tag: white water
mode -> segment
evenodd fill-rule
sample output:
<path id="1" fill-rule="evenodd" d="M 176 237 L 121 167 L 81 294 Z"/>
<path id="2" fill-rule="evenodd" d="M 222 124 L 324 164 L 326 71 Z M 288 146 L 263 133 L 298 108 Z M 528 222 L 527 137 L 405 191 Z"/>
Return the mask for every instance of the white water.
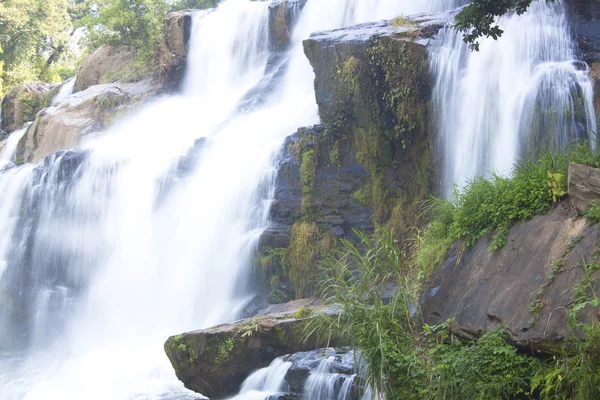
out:
<path id="1" fill-rule="evenodd" d="M 259 370 L 250 375 L 243 383 L 239 394 L 229 400 L 262 400 L 270 396 L 285 392 L 286 383 L 284 379 L 288 371 L 292 365 L 290 362 L 285 361 L 281 358 L 277 358 L 272 362 L 270 366 Z"/>
<path id="2" fill-rule="evenodd" d="M 63 101 L 73 93 L 76 77 L 74 77 L 66 80 L 61 86 L 58 92 L 54 97 L 51 103 L 52 107 Z"/>
<path id="3" fill-rule="evenodd" d="M 355 375 L 349 376 L 332 372 L 335 361 L 335 357 L 328 357 L 322 361 L 315 371 L 311 373 L 305 384 L 304 391 L 302 398 L 305 400 L 346 400 L 354 382 Z"/>
<path id="4" fill-rule="evenodd" d="M 277 75 L 268 69 L 267 2 L 227 0 L 216 10 L 195 16 L 184 95 L 160 99 L 85 146 L 85 156 L 58 154 L 41 165 L 17 167 L 0 175 L 3 198 L 0 208 L 0 295 L 12 290 L 9 298 L 23 313 L 17 325 L 10 306 L 0 306 L 0 350 L 12 350 L 20 344 L 28 346 L 28 352 L 0 357 L 0 400 L 74 399 L 172 399 L 190 395 L 176 379 L 161 347 L 169 335 L 234 319 L 252 293 L 247 286 L 250 256 L 262 231 L 266 225 L 277 151 L 286 136 L 300 127 L 319 122 L 313 88 L 314 75 L 302 51 L 301 41 L 313 32 L 373 20 L 450 7 L 455 1 L 369 0 L 308 0 L 295 30 L 284 76 L 274 82 L 272 92 L 252 94 L 265 99 L 259 106 L 240 108 L 239 104 L 255 104 L 246 95 Z M 182 176 L 175 171 L 180 157 L 201 137 L 206 138 L 193 171 Z M 270 383 L 239 394 L 242 400 L 271 389 L 279 373 L 264 376 Z M 462 105 L 448 97 L 449 105 L 462 111 Z M 74 156 L 81 159 L 68 174 Z"/>
<path id="5" fill-rule="evenodd" d="M 17 149 L 18 143 L 24 135 L 31 123 L 25 125 L 22 129 L 12 132 L 6 140 L 0 151 L 0 169 L 11 163 L 14 159 L 15 154 Z"/>
<path id="6" fill-rule="evenodd" d="M 561 1 L 551 4 L 541 1 L 534 1 L 529 12 L 523 15 L 502 18 L 499 25 L 506 31 L 499 40 L 485 39 L 481 44 L 480 52 L 471 52 L 463 42 L 460 34 L 450 29 L 444 31 L 442 45 L 433 51 L 431 62 L 437 80 L 434 92 L 434 114 L 437 119 L 441 151 L 444 159 L 444 187 L 446 196 L 451 193 L 453 183 L 463 184 L 468 178 L 496 171 L 507 174 L 518 156 L 534 147 L 565 148 L 570 138 L 590 138 L 596 127 L 592 102 L 593 88 L 586 71 L 578 69 L 574 62 L 575 54 Z"/>

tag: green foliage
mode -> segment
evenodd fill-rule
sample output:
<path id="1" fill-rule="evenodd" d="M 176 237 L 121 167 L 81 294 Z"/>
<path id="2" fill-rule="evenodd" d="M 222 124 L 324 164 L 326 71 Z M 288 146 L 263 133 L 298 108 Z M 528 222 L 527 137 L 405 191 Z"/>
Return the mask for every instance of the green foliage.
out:
<path id="1" fill-rule="evenodd" d="M 359 245 L 344 240 L 341 247 L 330 254 L 322 264 L 323 277 L 321 287 L 323 300 L 340 305 L 340 315 L 335 317 L 319 316 L 312 319 L 309 327 L 310 331 L 340 337 L 360 350 L 366 369 L 367 384 L 389 399 L 503 399 L 529 395 L 531 378 L 537 373 L 540 362 L 520 353 L 506 342 L 502 330 L 492 331 L 473 343 L 453 340 L 449 332 L 449 324 L 433 327 L 422 324 L 418 307 L 419 301 L 416 281 L 419 274 L 393 238 L 393 232 L 379 227 L 371 237 L 357 231 Z M 395 294 L 390 300 L 382 297 L 391 282 L 397 285 Z"/>
<path id="2" fill-rule="evenodd" d="M 318 274 L 318 264 L 321 256 L 327 253 L 333 246 L 333 239 L 329 233 L 321 233 L 317 224 L 313 222 L 296 222 L 293 226 L 290 240 L 290 244 L 286 251 L 285 262 L 288 277 L 293 285 L 297 298 L 303 298 L 313 296 Z"/>
<path id="3" fill-rule="evenodd" d="M 140 61 L 145 62 L 150 61 L 154 55 L 157 48 L 163 39 L 163 35 L 165 16 L 168 9 L 168 5 L 165 0 L 93 0 L 98 8 L 98 13 L 86 15 L 85 22 L 89 32 L 88 39 L 90 48 L 94 49 L 103 45 L 126 46 L 136 50 Z"/>
<path id="4" fill-rule="evenodd" d="M 228 362 L 232 359 L 232 352 L 234 348 L 235 344 L 235 338 L 231 337 L 226 340 L 219 345 L 216 358 L 215 357 L 215 362 L 218 366 Z"/>
<path id="5" fill-rule="evenodd" d="M 300 178 L 303 192 L 302 209 L 304 215 L 308 217 L 311 213 L 310 209 L 312 205 L 312 197 L 314 189 L 316 177 L 317 159 L 316 152 L 313 148 L 306 150 L 302 153 L 302 160 L 300 168 Z"/>
<path id="6" fill-rule="evenodd" d="M 58 71 L 66 74 L 65 70 L 73 60 L 69 58 L 69 47 L 70 35 L 73 31 L 73 22 L 69 10 L 80 2 L 73 0 L 6 0 L 0 3 L 0 95 L 7 91 L 13 86 L 26 81 L 33 81 L 43 79 L 51 81 L 60 80 L 62 77 Z"/>
<path id="7" fill-rule="evenodd" d="M 457 14 L 455 18 L 455 27 L 464 33 L 464 41 L 467 42 L 472 50 L 479 50 L 479 39 L 482 37 L 491 37 L 496 41 L 503 33 L 502 29 L 497 25 L 497 18 L 515 11 L 519 15 L 526 13 L 533 0 L 474 0 Z M 545 0 L 551 2 L 555 0 Z"/>
<path id="8" fill-rule="evenodd" d="M 185 9 L 203 9 L 214 8 L 219 4 L 220 0 L 176 0 L 171 6 L 171 11 L 177 11 Z"/>
<path id="9" fill-rule="evenodd" d="M 241 338 L 242 337 L 249 337 L 259 330 L 260 326 L 259 317 L 255 316 L 253 319 L 246 323 L 242 328 Z"/>
<path id="10" fill-rule="evenodd" d="M 585 212 L 584 216 L 590 221 L 596 222 L 596 223 L 600 222 L 600 206 L 596 205 L 592 205 L 589 210 Z"/>
<path id="11" fill-rule="evenodd" d="M 567 192 L 567 182 L 568 164 L 572 162 L 582 163 L 594 166 L 600 166 L 600 151 L 586 141 L 572 144 L 565 154 L 544 153 L 538 160 L 524 160 L 516 163 L 510 176 L 506 177 L 494 173 L 489 179 L 481 177 L 474 178 L 462 187 L 456 187 L 451 200 L 431 199 L 426 204 L 425 211 L 432 219 L 424 235 L 424 242 L 417 255 L 416 262 L 420 267 L 431 271 L 444 259 L 450 246 L 457 240 L 461 240 L 466 246 L 472 246 L 484 234 L 495 232 L 490 246 L 491 250 L 503 247 L 510 228 L 517 222 L 546 212 L 552 202 L 560 200 Z"/>
<path id="12" fill-rule="evenodd" d="M 500 400 L 530 395 L 531 379 L 539 368 L 538 360 L 519 353 L 516 348 L 508 344 L 503 336 L 505 332 L 501 329 L 488 332 L 476 341 L 464 342 L 456 341 L 452 344 L 442 343 L 432 346 L 431 351 L 437 374 L 431 398 Z"/>

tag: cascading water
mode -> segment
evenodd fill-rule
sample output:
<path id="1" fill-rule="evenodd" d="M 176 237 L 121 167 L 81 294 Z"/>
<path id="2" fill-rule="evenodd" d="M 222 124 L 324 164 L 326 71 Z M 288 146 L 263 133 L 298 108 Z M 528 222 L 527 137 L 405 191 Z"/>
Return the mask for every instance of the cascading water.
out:
<path id="1" fill-rule="evenodd" d="M 563 149 L 571 138 L 591 138 L 596 129 L 592 99 L 593 89 L 586 70 L 577 62 L 562 2 L 549 3 L 535 0 L 526 15 L 501 18 L 500 25 L 506 32 L 497 42 L 491 39 L 482 40 L 480 52 L 471 52 L 463 41 L 461 34 L 449 28 L 442 32 L 441 45 L 432 51 L 431 64 L 437 79 L 433 95 L 434 109 L 439 135 L 439 146 L 443 158 L 444 194 L 450 196 L 454 183 L 460 184 L 477 175 L 486 175 L 492 172 L 507 173 L 517 156 L 539 148 Z"/>
<path id="2" fill-rule="evenodd" d="M 313 87 L 314 76 L 300 44 L 312 32 L 411 13 L 446 9 L 456 4 L 454 0 L 328 0 L 308 0 L 297 23 L 289 50 L 273 64 L 268 44 L 268 2 L 226 0 L 216 9 L 195 14 L 183 95 L 157 99 L 135 115 L 78 149 L 53 155 L 40 164 L 8 169 L 0 174 L 3 201 L 0 205 L 0 372 L 0 400 L 75 399 L 182 399 L 192 395 L 176 380 L 161 347 L 169 335 L 233 320 L 251 295 L 248 284 L 250 258 L 258 238 L 266 226 L 278 149 L 286 136 L 298 128 L 319 122 Z M 461 62 L 485 55 L 471 55 L 448 36 L 433 61 L 439 75 L 436 95 L 452 109 L 439 110 L 443 118 L 463 106 L 450 95 L 453 87 L 474 89 L 461 76 L 441 73 L 454 58 L 442 62 L 443 50 Z M 286 366 L 283 362 L 266 371 L 244 389 L 238 399 L 265 398 L 264 393 L 274 391 Z M 589 94 L 583 86 L 585 72 L 572 67 L 572 54 L 564 60 L 539 58 L 578 82 L 584 97 Z M 539 76 L 540 88 L 553 83 L 533 61 L 528 64 L 530 76 Z M 187 153 L 196 155 L 187 168 L 181 168 L 180 159 Z M 542 100 L 532 89 L 520 97 Z M 352 384 L 347 379 L 339 389 L 344 391 Z M 564 104 L 558 96 L 553 102 Z"/>
<path id="3" fill-rule="evenodd" d="M 52 100 L 51 105 L 55 106 L 64 100 L 68 97 L 73 93 L 76 77 L 74 77 L 65 81 L 61 86 L 58 92 Z"/>
<path id="4" fill-rule="evenodd" d="M 12 132 L 6 140 L 3 146 L 0 151 L 0 169 L 6 166 L 12 162 L 16 152 L 18 143 L 25 133 L 30 124 L 30 122 L 22 128 L 16 131 Z"/>

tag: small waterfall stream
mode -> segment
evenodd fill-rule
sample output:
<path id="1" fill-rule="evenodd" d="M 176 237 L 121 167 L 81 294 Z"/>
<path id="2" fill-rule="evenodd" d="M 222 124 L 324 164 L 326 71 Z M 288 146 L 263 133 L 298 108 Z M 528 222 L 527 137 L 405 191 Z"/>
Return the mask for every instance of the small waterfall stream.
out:
<path id="1" fill-rule="evenodd" d="M 564 149 L 571 138 L 592 138 L 596 128 L 592 99 L 593 88 L 584 66 L 576 60 L 573 42 L 570 35 L 563 5 L 560 0 L 554 3 L 534 0 L 529 11 L 521 16 L 502 17 L 500 24 L 505 33 L 498 41 L 483 39 L 479 52 L 472 52 L 462 40 L 461 34 L 447 27 L 441 34 L 441 45 L 433 48 L 431 59 L 432 70 L 437 77 L 433 95 L 434 112 L 439 136 L 439 146 L 443 159 L 443 186 L 446 197 L 452 193 L 454 183 L 460 184 L 477 175 L 486 175 L 493 172 L 508 173 L 515 159 L 533 149 Z"/>
<path id="2" fill-rule="evenodd" d="M 74 87 L 76 81 L 76 77 L 73 77 L 66 80 L 60 87 L 58 91 L 52 100 L 51 105 L 54 106 L 58 104 L 64 100 L 68 97 L 73 93 Z"/>

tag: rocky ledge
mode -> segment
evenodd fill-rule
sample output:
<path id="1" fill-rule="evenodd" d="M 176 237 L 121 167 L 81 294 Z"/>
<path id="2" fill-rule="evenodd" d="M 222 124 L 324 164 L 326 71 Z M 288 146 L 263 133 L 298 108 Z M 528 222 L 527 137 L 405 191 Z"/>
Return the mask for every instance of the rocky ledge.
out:
<path id="1" fill-rule="evenodd" d="M 285 304 L 272 306 L 255 317 L 207 329 L 186 333 L 171 337 L 165 343 L 165 351 L 178 377 L 186 387 L 209 397 L 219 398 L 237 392 L 245 378 L 253 371 L 268 366 L 275 358 L 292 353 L 317 349 L 334 343 L 329 343 L 328 338 L 319 336 L 306 329 L 313 313 L 336 314 L 336 308 L 323 306 L 312 300 L 299 300 Z"/>
<path id="2" fill-rule="evenodd" d="M 585 211 L 594 200 L 600 200 L 597 181 L 600 176 L 600 171 L 587 166 L 571 165 L 569 169 L 569 199 L 558 203 L 545 215 L 539 215 L 528 221 L 518 223 L 510 230 L 504 247 L 493 252 L 489 250 L 492 234 L 485 236 L 473 247 L 465 249 L 459 246 L 455 246 L 446 262 L 436 270 L 430 283 L 423 296 L 423 313 L 426 323 L 434 325 L 454 318 L 453 330 L 457 335 L 468 338 L 475 338 L 497 327 L 504 327 L 512 344 L 542 352 L 550 351 L 552 346 L 573 334 L 568 312 L 574 288 L 584 277 L 583 263 L 598 263 L 600 259 L 600 230 L 597 224 L 589 224 L 585 218 L 577 216 L 577 210 Z M 581 317 L 585 320 L 596 316 L 591 308 Z M 593 279 L 600 279 L 600 271 L 592 274 Z"/>

